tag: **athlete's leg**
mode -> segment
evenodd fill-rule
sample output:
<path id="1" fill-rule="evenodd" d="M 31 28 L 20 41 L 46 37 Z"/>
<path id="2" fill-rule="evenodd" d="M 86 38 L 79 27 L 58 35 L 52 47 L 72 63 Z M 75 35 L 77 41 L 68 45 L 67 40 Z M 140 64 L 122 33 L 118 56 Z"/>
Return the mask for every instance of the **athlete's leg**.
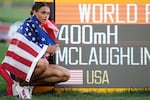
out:
<path id="1" fill-rule="evenodd" d="M 23 81 L 21 85 L 28 85 L 26 84 L 31 85 L 39 85 L 50 84 L 67 81 L 70 77 L 70 75 L 69 70 L 63 67 L 57 65 L 51 64 L 50 65 L 46 59 L 40 59 L 38 62 L 33 74 L 30 82 L 28 83 L 24 81 Z"/>

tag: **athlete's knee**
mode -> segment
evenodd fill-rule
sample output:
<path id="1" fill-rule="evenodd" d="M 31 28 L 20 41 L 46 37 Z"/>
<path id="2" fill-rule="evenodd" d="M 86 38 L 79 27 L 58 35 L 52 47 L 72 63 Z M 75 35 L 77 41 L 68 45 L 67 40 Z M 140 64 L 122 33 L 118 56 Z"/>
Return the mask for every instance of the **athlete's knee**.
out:
<path id="1" fill-rule="evenodd" d="M 70 76 L 62 71 L 58 70 L 60 71 L 56 70 L 58 71 L 55 71 L 56 76 L 58 77 L 60 82 L 64 82 L 68 80 Z"/>
<path id="2" fill-rule="evenodd" d="M 66 70 L 63 76 L 63 81 L 66 81 L 70 79 L 70 74 L 69 69 L 67 72 Z"/>
<path id="3" fill-rule="evenodd" d="M 70 78 L 70 71 L 68 70 L 65 74 L 67 75 L 65 75 L 68 81 Z"/>
<path id="4" fill-rule="evenodd" d="M 45 68 L 49 66 L 49 62 L 45 59 L 40 59 L 38 62 L 38 66 L 42 66 L 44 68 L 45 66 Z"/>

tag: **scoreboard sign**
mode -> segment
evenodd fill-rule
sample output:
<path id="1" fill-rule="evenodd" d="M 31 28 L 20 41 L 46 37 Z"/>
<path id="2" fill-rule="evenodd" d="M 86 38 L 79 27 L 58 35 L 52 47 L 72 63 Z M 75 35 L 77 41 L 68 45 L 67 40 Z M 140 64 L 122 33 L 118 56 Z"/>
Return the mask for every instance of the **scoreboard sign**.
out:
<path id="1" fill-rule="evenodd" d="M 89 87 L 117 88 L 146 88 L 150 87 L 150 1 L 148 0 L 141 1 L 135 0 L 99 0 L 55 0 L 55 21 L 60 31 L 59 32 L 58 40 L 60 47 L 56 55 L 56 63 L 69 69 L 71 74 L 71 78 L 66 82 L 58 84 L 58 87 Z"/>

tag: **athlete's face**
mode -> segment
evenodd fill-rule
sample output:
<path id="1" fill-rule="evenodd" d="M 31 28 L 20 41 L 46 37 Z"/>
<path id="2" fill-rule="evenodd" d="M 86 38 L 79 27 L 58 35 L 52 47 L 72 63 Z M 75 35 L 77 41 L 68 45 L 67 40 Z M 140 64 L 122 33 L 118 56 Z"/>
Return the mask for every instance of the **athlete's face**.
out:
<path id="1" fill-rule="evenodd" d="M 46 6 L 41 7 L 37 12 L 36 10 L 34 13 L 38 19 L 41 23 L 45 23 L 45 21 L 49 19 L 50 13 L 50 8 Z"/>

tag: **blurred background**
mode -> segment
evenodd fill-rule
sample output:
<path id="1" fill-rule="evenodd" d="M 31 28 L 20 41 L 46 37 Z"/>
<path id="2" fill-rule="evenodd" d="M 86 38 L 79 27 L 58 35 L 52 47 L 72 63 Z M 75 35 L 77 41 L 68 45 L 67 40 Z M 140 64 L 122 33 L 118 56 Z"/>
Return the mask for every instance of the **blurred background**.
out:
<path id="1" fill-rule="evenodd" d="M 8 47 L 8 43 L 9 41 L 12 37 L 14 33 L 17 29 L 18 27 L 24 19 L 30 16 L 30 11 L 34 0 L 0 0 L 0 63 L 1 63 L 3 59 Z"/>
<path id="2" fill-rule="evenodd" d="M 33 2 L 33 0 L 0 0 L 0 42 L 7 42 L 10 37 L 11 39 L 11 36 L 16 29 L 24 19 L 30 16 L 30 12 Z"/>

